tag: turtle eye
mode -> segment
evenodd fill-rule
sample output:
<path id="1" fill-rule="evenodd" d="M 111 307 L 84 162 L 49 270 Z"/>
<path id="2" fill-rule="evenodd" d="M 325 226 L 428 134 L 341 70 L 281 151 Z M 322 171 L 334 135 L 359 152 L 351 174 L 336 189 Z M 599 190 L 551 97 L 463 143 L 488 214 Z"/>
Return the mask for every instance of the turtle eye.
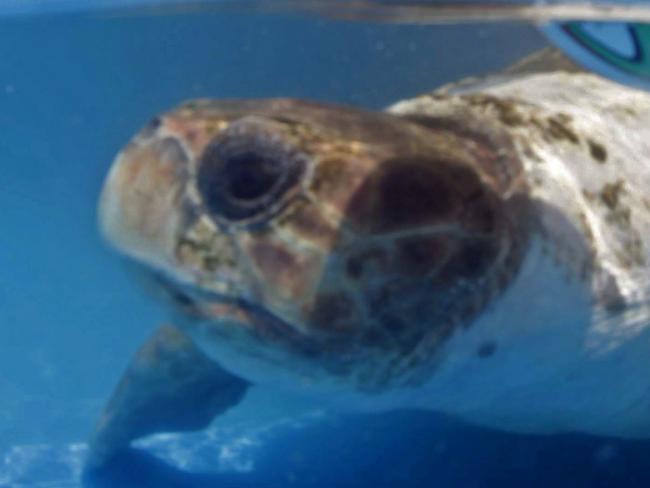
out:
<path id="1" fill-rule="evenodd" d="M 236 221 L 265 218 L 284 201 L 284 197 L 296 186 L 304 166 L 305 157 L 295 150 L 287 140 L 282 126 L 273 120 L 268 120 L 257 117 L 247 117 L 232 124 L 218 135 L 207 147 L 199 163 L 197 187 L 207 210 L 215 217 Z"/>

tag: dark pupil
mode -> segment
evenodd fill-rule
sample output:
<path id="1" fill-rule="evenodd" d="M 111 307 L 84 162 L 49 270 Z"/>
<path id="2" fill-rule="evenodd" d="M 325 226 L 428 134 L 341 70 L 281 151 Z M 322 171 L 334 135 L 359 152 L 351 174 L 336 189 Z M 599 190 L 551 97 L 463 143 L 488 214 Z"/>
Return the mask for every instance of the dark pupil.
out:
<path id="1" fill-rule="evenodd" d="M 224 143 L 220 143 L 208 148 L 201 159 L 197 176 L 197 187 L 206 208 L 212 215 L 235 221 L 264 217 L 295 183 L 300 174 L 300 165 L 288 155 L 281 154 L 272 147 L 268 151 L 251 148 L 234 150 Z"/>
<path id="2" fill-rule="evenodd" d="M 228 161 L 225 177 L 227 180 L 227 191 L 233 199 L 248 201 L 257 199 L 268 193 L 273 187 L 278 180 L 282 173 L 280 165 L 275 162 L 253 153 L 246 153 L 233 158 Z"/>

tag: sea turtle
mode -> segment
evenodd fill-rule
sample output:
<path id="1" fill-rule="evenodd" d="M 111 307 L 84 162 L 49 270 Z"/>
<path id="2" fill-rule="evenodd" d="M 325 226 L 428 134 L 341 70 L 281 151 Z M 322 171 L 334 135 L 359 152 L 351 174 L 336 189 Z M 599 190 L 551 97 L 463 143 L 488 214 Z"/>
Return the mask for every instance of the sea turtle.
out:
<path id="1" fill-rule="evenodd" d="M 249 386 L 260 383 L 313 396 L 334 407 L 379 410 L 403 407 L 429 409 L 483 425 L 516 432 L 545 433 L 572 431 L 627 437 L 650 437 L 650 313 L 647 283 L 650 241 L 650 95 L 578 70 L 554 52 L 545 52 L 501 74 L 451 85 L 389 107 L 384 113 L 293 99 L 191 101 L 154 119 L 120 152 L 107 177 L 99 205 L 101 229 L 111 243 L 142 266 L 175 306 L 174 326 L 161 327 L 135 357 L 100 419 L 91 443 L 92 460 L 102 462 L 140 436 L 156 432 L 200 429 L 241 400 Z"/>

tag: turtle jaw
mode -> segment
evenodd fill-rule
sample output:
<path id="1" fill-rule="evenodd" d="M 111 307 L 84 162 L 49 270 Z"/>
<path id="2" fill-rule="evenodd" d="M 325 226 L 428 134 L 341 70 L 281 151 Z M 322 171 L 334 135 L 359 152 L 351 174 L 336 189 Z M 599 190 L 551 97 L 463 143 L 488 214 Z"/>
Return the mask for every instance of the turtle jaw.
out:
<path id="1" fill-rule="evenodd" d="M 246 298 L 240 294 L 231 295 L 223 294 L 192 284 L 183 284 L 175 280 L 162 277 L 158 282 L 166 291 L 173 304 L 190 320 L 184 320 L 179 323 L 184 329 L 209 356 L 215 343 L 247 345 L 252 348 L 265 347 L 271 344 L 282 345 L 279 349 L 286 350 L 304 346 L 311 341 L 301 330 L 298 325 L 277 314 L 272 310 L 252 298 Z M 220 358 L 215 355 L 215 361 Z"/>

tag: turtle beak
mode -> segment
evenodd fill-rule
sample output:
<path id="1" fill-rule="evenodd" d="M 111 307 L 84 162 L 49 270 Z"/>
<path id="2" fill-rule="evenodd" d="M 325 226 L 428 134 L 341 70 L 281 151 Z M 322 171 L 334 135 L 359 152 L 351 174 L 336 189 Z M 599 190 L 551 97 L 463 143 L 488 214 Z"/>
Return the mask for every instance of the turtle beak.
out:
<path id="1" fill-rule="evenodd" d="M 100 228 L 107 240 L 126 254 L 149 263 L 157 267 L 168 268 L 174 262 L 175 238 L 181 216 L 180 205 L 182 192 L 186 178 L 186 168 L 188 159 L 180 144 L 173 138 L 144 141 L 134 140 L 116 158 L 106 179 L 99 202 L 98 215 Z"/>

